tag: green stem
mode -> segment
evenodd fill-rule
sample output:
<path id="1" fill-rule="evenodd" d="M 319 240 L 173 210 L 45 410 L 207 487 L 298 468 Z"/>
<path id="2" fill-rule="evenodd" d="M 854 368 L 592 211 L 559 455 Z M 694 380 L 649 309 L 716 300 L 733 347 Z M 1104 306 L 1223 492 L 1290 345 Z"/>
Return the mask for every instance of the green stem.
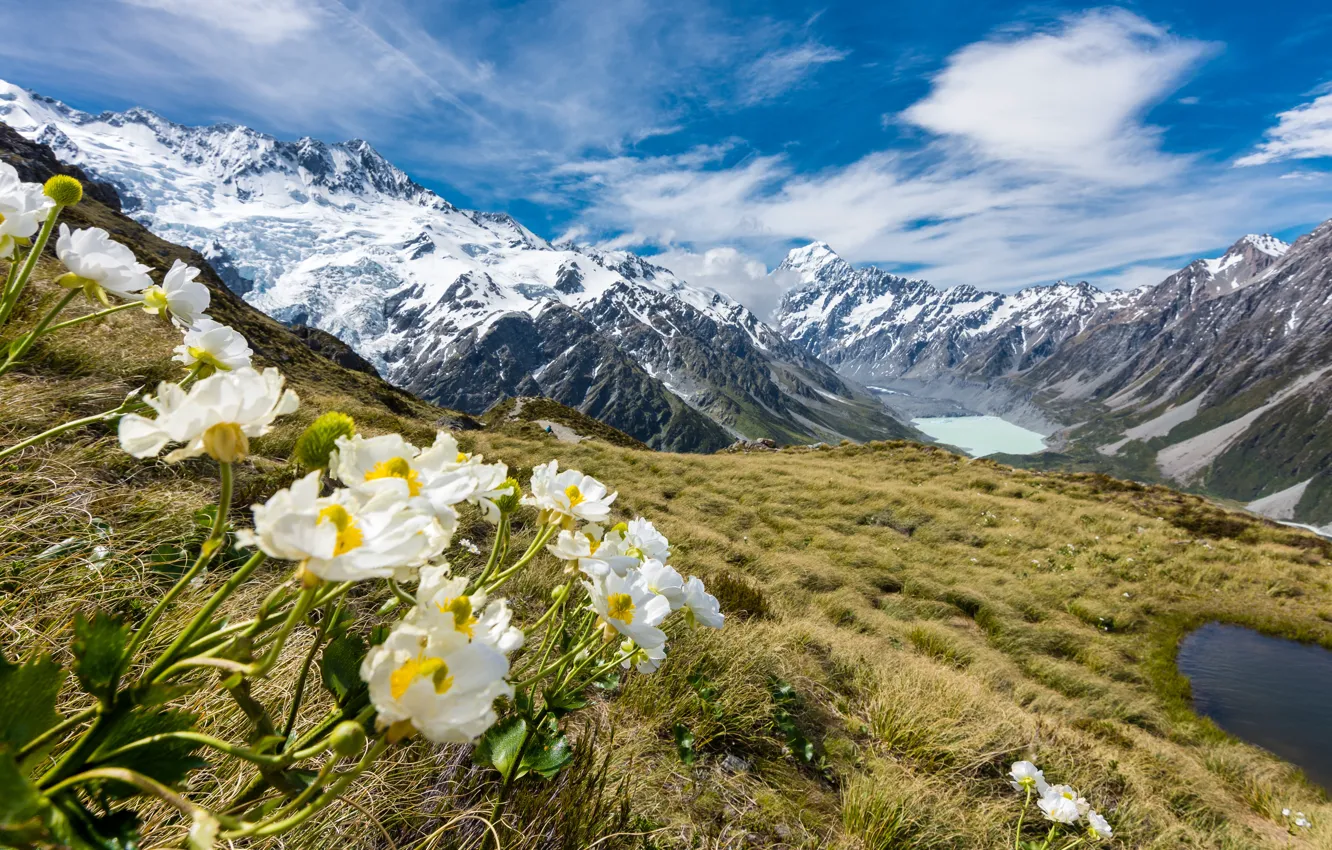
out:
<path id="1" fill-rule="evenodd" d="M 301 824 L 339 798 L 349 785 L 376 759 L 388 748 L 387 737 L 381 737 L 365 754 L 353 769 L 339 775 L 314 802 L 295 814 L 285 819 L 273 821 L 264 821 L 221 833 L 219 837 L 228 841 L 245 837 L 267 837 L 281 834 Z"/>
<path id="2" fill-rule="evenodd" d="M 580 642 L 559 658 L 540 669 L 535 673 L 514 685 L 515 689 L 532 685 L 548 674 L 557 670 L 596 640 L 597 636 L 593 634 Z"/>
<path id="3" fill-rule="evenodd" d="M 502 545 L 507 538 L 510 527 L 510 517 L 506 514 L 501 517 L 499 526 L 496 530 L 496 535 L 492 545 L 492 549 L 485 567 L 480 575 L 466 591 L 469 596 L 478 587 L 483 586 L 499 563 L 501 559 Z"/>
<path id="4" fill-rule="evenodd" d="M 174 807 L 184 814 L 191 815 L 199 808 L 166 786 L 138 772 L 124 768 L 112 767 L 91 769 L 67 778 L 47 789 L 47 796 L 53 796 L 80 783 L 100 779 L 111 779 L 131 785 L 145 793 L 156 797 Z"/>
<path id="5" fill-rule="evenodd" d="M 389 588 L 395 597 L 402 603 L 412 608 L 419 604 L 416 597 L 402 588 L 400 584 L 394 579 L 390 578 L 387 582 Z"/>
<path id="6" fill-rule="evenodd" d="M 1020 838 L 1025 814 L 1030 805 L 1032 789 L 1029 785 L 1026 789 L 1026 795 L 1023 807 L 1020 813 L 1015 833 L 1015 840 L 1014 844 L 1015 850 L 1020 850 Z"/>
<path id="7" fill-rule="evenodd" d="M 0 365 L 0 375 L 5 374 L 17 364 L 27 352 L 38 337 L 42 335 L 50 323 L 78 294 L 80 290 L 74 289 L 68 291 L 56 304 L 52 309 L 45 314 L 34 329 L 20 338 L 17 347 L 11 350 L 4 364 Z"/>
<path id="8" fill-rule="evenodd" d="M 3 288 L 0 288 L 0 327 L 5 323 L 10 311 L 5 307 L 10 303 L 18 269 L 20 265 L 20 259 L 15 248 L 15 254 L 11 257 Z"/>
<path id="9" fill-rule="evenodd" d="M 226 519 L 229 513 L 233 490 L 233 472 L 231 464 L 223 462 L 220 466 L 220 493 L 217 512 L 209 534 L 202 545 L 200 553 L 192 566 L 154 607 L 134 635 L 129 645 L 122 656 L 113 685 L 128 667 L 162 615 L 195 577 L 199 575 L 222 545 Z M 176 639 L 163 657 L 169 657 L 188 637 L 187 633 L 181 633 Z M 144 681 L 152 681 L 151 677 L 146 677 Z"/>
<path id="10" fill-rule="evenodd" d="M 340 615 L 343 608 L 343 600 L 340 599 L 336 607 L 331 612 L 326 604 L 323 609 L 323 616 L 315 637 L 305 658 L 297 681 L 288 715 L 282 733 L 284 744 L 291 738 L 298 716 L 308 676 L 315 654 L 323 643 L 331 623 Z"/>
<path id="11" fill-rule="evenodd" d="M 241 747 L 211 736 L 189 731 L 182 731 L 160 734 L 137 740 L 114 750 L 99 758 L 98 762 L 105 762 L 131 751 L 162 741 L 171 740 L 181 740 L 190 741 L 240 759 L 265 766 L 282 767 L 318 754 L 327 748 L 322 745 L 284 754 L 265 754 Z"/>
<path id="12" fill-rule="evenodd" d="M 48 241 L 63 207 L 58 205 L 50 210 L 47 217 L 40 230 L 37 238 L 26 257 L 21 270 L 6 295 L 6 300 L 0 304 L 0 326 L 7 322 Z"/>
<path id="13" fill-rule="evenodd" d="M 64 321 L 47 327 L 43 333 L 48 334 L 69 327 L 100 318 L 135 307 L 143 307 L 141 303 L 132 301 L 109 308 Z"/>
<path id="14" fill-rule="evenodd" d="M 0 451 L 0 461 L 27 448 L 63 433 L 95 423 L 115 419 L 135 409 L 141 409 L 144 405 L 142 401 L 128 399 L 114 410 L 75 420 L 61 424 L 11 446 Z"/>
<path id="15" fill-rule="evenodd" d="M 98 707 L 94 706 L 83 710 L 63 720 L 34 738 L 18 751 L 16 755 L 16 761 L 20 762 L 29 755 L 54 738 L 85 721 L 97 713 Z"/>
<path id="16" fill-rule="evenodd" d="M 485 587 L 487 594 L 492 593 L 534 559 L 548 541 L 558 533 L 558 526 L 548 526 L 540 532 L 524 555 L 511 566 L 496 575 L 489 585 Z"/>

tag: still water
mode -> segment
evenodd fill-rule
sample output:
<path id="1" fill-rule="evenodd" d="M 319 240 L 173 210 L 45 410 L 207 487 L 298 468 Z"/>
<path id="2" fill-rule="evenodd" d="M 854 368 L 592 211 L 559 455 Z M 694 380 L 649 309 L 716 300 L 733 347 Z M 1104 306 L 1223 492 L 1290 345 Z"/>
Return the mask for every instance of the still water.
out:
<path id="1" fill-rule="evenodd" d="M 939 442 L 958 447 L 974 458 L 994 453 L 1031 454 L 1042 451 L 1045 447 L 1044 438 L 1040 434 L 1021 427 L 996 416 L 980 416 L 930 417 L 911 419 L 912 425 Z"/>
<path id="2" fill-rule="evenodd" d="M 1266 636 L 1246 628 L 1210 623 L 1189 634 L 1181 643 L 1177 661 L 1180 672 L 1190 679 L 1196 712 L 1205 715 L 1230 734 L 1268 750 L 1303 769 L 1309 778 L 1326 789 L 1332 789 L 1332 672 L 1332 650 Z"/>

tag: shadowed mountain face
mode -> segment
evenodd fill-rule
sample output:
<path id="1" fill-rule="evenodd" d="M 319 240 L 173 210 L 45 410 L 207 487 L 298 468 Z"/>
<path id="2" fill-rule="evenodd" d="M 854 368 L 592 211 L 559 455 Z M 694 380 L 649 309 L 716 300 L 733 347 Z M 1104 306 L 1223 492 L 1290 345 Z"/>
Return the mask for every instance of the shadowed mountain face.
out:
<path id="1" fill-rule="evenodd" d="M 117 188 L 129 214 L 158 234 L 199 250 L 233 291 L 282 322 L 312 327 L 338 338 L 389 380 L 440 404 L 480 412 L 507 393 L 543 393 L 615 425 L 655 447 L 708 451 L 741 436 L 791 442 L 902 437 L 911 434 L 873 399 L 720 292 L 693 287 L 666 270 L 628 252 L 549 244 L 507 215 L 461 210 L 414 182 L 361 140 L 329 145 L 309 138 L 287 143 L 238 125 L 188 128 L 141 109 L 93 116 L 0 82 L 0 119 Z"/>

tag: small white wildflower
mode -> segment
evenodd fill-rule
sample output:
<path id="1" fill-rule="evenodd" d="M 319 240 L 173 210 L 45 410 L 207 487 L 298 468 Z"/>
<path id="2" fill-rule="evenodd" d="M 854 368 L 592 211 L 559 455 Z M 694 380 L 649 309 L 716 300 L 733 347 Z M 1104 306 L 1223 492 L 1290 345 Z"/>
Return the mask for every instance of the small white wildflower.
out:
<path id="1" fill-rule="evenodd" d="M 176 259 L 164 277 L 162 284 L 150 286 L 142 294 L 144 310 L 169 319 L 178 326 L 187 329 L 193 327 L 208 309 L 211 297 L 207 286 L 195 279 L 201 271 Z"/>
<path id="2" fill-rule="evenodd" d="M 1013 764 L 1009 774 L 1011 778 L 1010 783 L 1016 791 L 1034 791 L 1039 795 L 1044 796 L 1050 787 L 1041 772 L 1032 761 L 1022 760 Z"/>
<path id="3" fill-rule="evenodd" d="M 140 291 L 151 285 L 147 266 L 138 263 L 132 251 L 124 245 L 113 241 L 105 230 L 96 227 L 71 231 L 67 224 L 61 224 L 55 253 L 70 272 L 57 280 L 61 286 L 68 288 L 82 288 L 91 297 L 108 304 L 107 291 L 125 300 L 138 300 Z"/>
<path id="4" fill-rule="evenodd" d="M 234 371 L 251 366 L 253 352 L 244 336 L 230 327 L 219 323 L 206 316 L 200 316 L 184 332 L 183 343 L 175 348 L 173 359 L 188 368 L 201 366 L 205 375 L 218 371 Z"/>
<path id="5" fill-rule="evenodd" d="M 1110 839 L 1113 835 L 1113 831 L 1106 819 L 1094 810 L 1089 810 L 1086 815 L 1088 823 L 1088 828 L 1089 836 L 1094 839 L 1101 840 Z"/>

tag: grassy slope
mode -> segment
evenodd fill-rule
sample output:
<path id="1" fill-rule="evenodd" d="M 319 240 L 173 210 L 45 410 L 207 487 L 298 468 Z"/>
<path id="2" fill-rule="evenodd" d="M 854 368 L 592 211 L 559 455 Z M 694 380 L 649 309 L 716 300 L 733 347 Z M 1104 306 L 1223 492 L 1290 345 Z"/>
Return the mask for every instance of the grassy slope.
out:
<path id="1" fill-rule="evenodd" d="M 619 513 L 653 517 L 677 546 L 676 565 L 713 583 L 732 617 L 726 631 L 674 637 L 672 661 L 657 676 L 636 679 L 583 715 L 580 766 L 557 783 L 525 782 L 516 807 L 528 846 L 584 846 L 615 831 L 649 832 L 648 846 L 996 847 L 1014 824 L 1018 807 L 1001 773 L 1014 757 L 1034 756 L 1053 780 L 1073 782 L 1113 820 L 1123 847 L 1286 847 L 1278 812 L 1286 804 L 1312 813 L 1317 832 L 1293 846 L 1324 846 L 1332 834 L 1332 810 L 1291 768 L 1218 732 L 1186 711 L 1186 686 L 1171 671 L 1173 643 L 1188 625 L 1212 617 L 1332 644 L 1327 551 L 1314 537 L 1216 511 L 1166 489 L 1127 488 L 1101 476 L 1038 475 L 910 444 L 693 456 L 651 453 L 596 441 L 573 446 L 534 435 L 526 422 L 461 434 L 466 444 L 523 470 L 554 455 L 620 489 Z M 191 534 L 190 512 L 208 503 L 208 465 L 134 461 L 118 451 L 107 431 L 77 432 L 0 470 L 0 646 L 8 656 L 48 649 L 63 654 L 72 613 L 100 606 L 139 617 L 172 578 L 150 555 L 159 542 Z M 29 372 L 0 379 L 0 445 L 65 418 L 104 408 L 145 378 L 169 374 L 174 332 L 131 312 L 42 348 Z M 412 746 L 357 788 L 353 807 L 334 807 L 288 845 L 385 847 L 380 827 L 402 848 L 483 804 L 488 782 L 458 749 Z M 240 475 L 240 506 L 284 483 L 281 460 L 304 421 L 331 406 L 350 411 L 368 432 L 393 428 L 424 441 L 444 414 L 285 345 L 279 329 L 233 303 L 226 317 L 276 353 L 306 401 L 300 414 L 255 447 L 260 456 Z M 773 676 L 792 683 L 803 699 L 797 720 L 819 748 L 820 767 L 800 766 L 783 750 L 768 689 Z M 206 695 L 191 699 L 211 727 L 237 734 L 241 728 L 226 704 Z M 671 730 L 678 721 L 694 729 L 703 759 L 688 769 L 675 756 Z M 534 609 L 556 575 L 539 570 L 513 590 L 520 610 Z M 695 698 L 686 677 L 702 672 L 721 692 L 716 713 Z M 198 791 L 224 797 L 237 778 L 205 770 L 194 779 Z M 475 821 L 453 822 L 440 847 L 479 833 Z M 251 603 L 286 575 L 272 566 L 248 592 Z M 357 613 L 368 620 L 380 598 L 368 593 L 353 599 Z M 188 596 L 199 599 L 226 574 L 219 569 Z M 291 670 L 280 670 L 269 694 L 290 688 Z M 170 820 L 161 820 L 159 841 L 180 836 Z M 43 549 L 71 538 L 75 544 L 43 558 Z M 623 818 L 614 804 L 623 795 L 633 813 Z"/>

